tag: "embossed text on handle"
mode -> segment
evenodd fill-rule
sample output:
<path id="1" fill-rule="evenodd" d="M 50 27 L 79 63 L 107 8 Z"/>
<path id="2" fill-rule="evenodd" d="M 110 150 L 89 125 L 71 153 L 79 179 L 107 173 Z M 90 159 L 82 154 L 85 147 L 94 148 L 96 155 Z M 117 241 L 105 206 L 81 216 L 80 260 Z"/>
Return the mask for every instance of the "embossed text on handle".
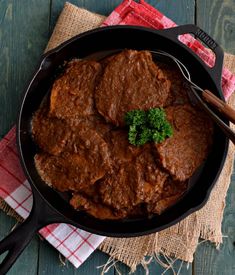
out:
<path id="1" fill-rule="evenodd" d="M 207 46 L 208 45 L 213 51 L 217 46 L 216 42 L 203 31 L 200 29 L 198 29 L 196 33 L 195 32 L 196 37 L 200 38 L 200 40 L 204 42 Z"/>

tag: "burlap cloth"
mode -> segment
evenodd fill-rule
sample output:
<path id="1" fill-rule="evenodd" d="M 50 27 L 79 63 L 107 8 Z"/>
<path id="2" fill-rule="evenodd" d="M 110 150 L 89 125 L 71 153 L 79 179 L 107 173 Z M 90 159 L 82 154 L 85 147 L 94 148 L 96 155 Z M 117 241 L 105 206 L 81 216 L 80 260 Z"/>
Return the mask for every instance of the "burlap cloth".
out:
<path id="1" fill-rule="evenodd" d="M 225 204 L 225 199 L 231 176 L 233 166 L 234 150 L 234 146 L 230 144 L 228 155 L 224 168 L 214 188 L 206 205 L 199 211 L 192 214 L 177 224 L 167 229 L 160 232 L 142 237 L 130 238 L 106 238 L 104 242 L 98 248 L 107 253 L 112 257 L 117 259 L 130 266 L 133 272 L 138 264 L 146 265 L 145 256 L 154 256 L 157 260 L 159 252 L 169 257 L 181 259 L 185 261 L 192 262 L 194 253 L 200 238 L 210 241 L 218 245 L 222 242 L 222 237 L 221 226 Z M 102 23 L 105 17 L 77 7 L 67 2 L 58 20 L 46 50 L 50 50 L 70 38 L 78 34 L 96 27 Z M 235 56 L 227 54 L 225 56 L 225 66 L 235 73 Z M 1 206 L 8 214 L 17 216 L 12 209 L 9 209 L 3 200 Z M 235 93 L 229 100 L 231 105 L 235 107 Z"/>

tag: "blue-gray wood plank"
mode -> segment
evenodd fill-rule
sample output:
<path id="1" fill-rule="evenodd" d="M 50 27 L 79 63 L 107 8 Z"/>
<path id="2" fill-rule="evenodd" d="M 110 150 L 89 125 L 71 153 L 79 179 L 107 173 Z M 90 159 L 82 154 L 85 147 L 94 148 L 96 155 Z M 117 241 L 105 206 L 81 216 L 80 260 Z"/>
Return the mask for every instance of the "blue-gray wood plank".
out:
<path id="1" fill-rule="evenodd" d="M 235 274 L 235 173 L 233 172 L 231 183 L 227 196 L 222 229 L 224 237 L 223 243 L 220 248 L 220 250 L 216 250 L 213 245 L 207 243 L 199 246 L 195 255 L 194 266 L 195 274 L 229 275 Z M 235 0 L 229 0 L 223 1 L 217 0 L 197 0 L 196 15 L 197 13 L 196 23 L 216 40 L 228 52 L 235 54 Z"/>
<path id="2" fill-rule="evenodd" d="M 0 0 L 0 137 L 4 135 L 14 123 L 17 113 L 21 94 L 30 78 L 44 48 L 61 10 L 65 2 L 64 0 L 27 0 L 23 1 L 11 0 Z M 148 0 L 149 3 L 174 20 L 177 24 L 196 23 L 203 28 L 210 34 L 228 51 L 235 53 L 235 0 L 222 1 L 218 0 L 164 0 L 160 1 Z M 224 235 L 228 236 L 224 241 L 220 251 L 216 251 L 211 244 L 202 244 L 198 247 L 193 265 L 189 265 L 189 269 L 184 263 L 180 274 L 195 274 L 199 275 L 214 274 L 223 274 L 230 275 L 235 274 L 235 248 L 233 244 L 235 240 L 235 176 L 234 174 L 227 198 L 227 205 L 224 216 L 223 229 Z M 56 250 L 45 241 L 42 241 L 36 236 L 10 271 L 9 274 L 50 274 L 100 274 L 100 269 L 95 268 L 108 261 L 108 256 L 98 251 L 92 254 L 86 262 L 77 270 L 67 261 L 64 267 L 60 261 Z M 111 1 L 107 0 L 73 0 L 69 2 L 96 12 L 108 15 L 122 0 Z M 0 217 L 0 238 L 4 237 L 14 225 L 14 219 L 1 212 Z M 150 274 L 160 274 L 165 270 L 154 262 L 149 265 Z M 124 275 L 130 271 L 124 264 L 118 264 L 118 268 Z M 139 267 L 134 274 L 144 274 L 144 269 Z M 174 266 L 176 271 L 182 263 L 178 260 Z M 106 274 L 117 274 L 113 268 Z M 166 274 L 173 274 L 169 270 Z"/>

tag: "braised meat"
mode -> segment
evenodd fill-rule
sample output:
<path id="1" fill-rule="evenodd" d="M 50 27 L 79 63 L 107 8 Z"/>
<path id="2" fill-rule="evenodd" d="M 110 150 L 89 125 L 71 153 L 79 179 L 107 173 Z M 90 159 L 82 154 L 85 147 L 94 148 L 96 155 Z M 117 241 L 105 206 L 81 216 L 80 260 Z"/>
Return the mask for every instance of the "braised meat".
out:
<path id="1" fill-rule="evenodd" d="M 99 219 L 120 219 L 144 216 L 159 215 L 178 201 L 187 190 L 187 181 L 208 155 L 212 143 L 213 131 L 213 125 L 209 118 L 200 110 L 190 104 L 183 78 L 175 68 L 154 63 L 150 52 L 146 51 L 125 50 L 100 62 L 92 61 L 73 60 L 67 63 L 64 71 L 54 83 L 49 98 L 43 102 L 38 110 L 33 116 L 32 129 L 33 138 L 40 148 L 35 157 L 35 163 L 37 170 L 43 181 L 60 192 L 68 191 L 71 195 L 70 204 L 76 209 L 87 213 Z M 124 116 L 126 112 L 135 109 L 148 110 L 155 107 L 164 107 L 167 118 L 173 128 L 173 136 L 160 143 L 149 142 L 141 146 L 133 146 L 128 139 L 128 131 L 124 123 Z M 155 121 L 161 120 L 159 117 L 154 117 Z M 139 132 L 133 132 L 136 137 Z"/>
<path id="2" fill-rule="evenodd" d="M 60 191 L 73 190 L 81 190 L 87 186 L 93 184 L 98 180 L 103 177 L 109 168 L 110 162 L 108 147 L 106 143 L 94 129 L 86 128 L 86 123 L 80 122 L 76 131 L 70 130 L 70 139 L 64 148 L 64 152 L 57 156 L 50 155 L 45 153 L 39 154 L 35 157 L 35 162 L 38 170 L 39 170 L 42 177 L 46 182 L 55 187 Z"/>
<path id="3" fill-rule="evenodd" d="M 50 102 L 50 114 L 58 118 L 74 118 L 87 116 L 95 113 L 94 106 L 94 89 L 96 84 L 96 80 L 101 71 L 101 65 L 97 62 L 93 61 L 89 61 L 73 60 L 67 64 L 65 71 L 54 83 L 51 91 Z"/>
<path id="4" fill-rule="evenodd" d="M 34 138 L 36 142 L 42 150 L 53 155 L 59 155 L 62 151 L 65 146 L 70 135 L 70 129 L 66 122 L 59 119 L 55 117 L 50 117 L 48 114 L 48 106 L 44 103 L 41 107 L 35 114 L 33 119 L 32 128 L 32 133 Z"/>
<path id="5" fill-rule="evenodd" d="M 84 151 L 80 151 L 82 152 L 76 154 L 74 153 L 65 152 L 57 156 L 49 155 L 45 153 L 40 153 L 35 156 L 35 161 L 36 167 L 40 174 L 43 180 L 50 185 L 62 192 L 70 190 L 75 191 L 80 191 L 87 187 L 87 185 L 91 185 L 104 176 L 107 170 L 107 165 L 103 161 L 103 157 L 99 158 L 95 157 L 94 159 L 94 154 L 88 155 L 84 154 Z"/>
<path id="6" fill-rule="evenodd" d="M 115 169 L 102 180 L 100 184 L 100 192 L 102 200 L 105 204 L 111 207 L 120 211 L 125 212 L 125 214 L 128 214 L 134 206 L 141 202 L 140 198 L 138 195 L 138 189 L 140 184 L 142 184 L 141 180 L 139 176 L 137 168 L 132 162 L 121 165 Z"/>
<path id="7" fill-rule="evenodd" d="M 145 145 L 145 148 L 139 156 L 137 157 L 136 162 L 138 173 L 141 180 L 141 185 L 139 185 L 138 192 L 139 190 L 139 195 L 144 202 L 149 203 L 153 200 L 153 198 L 157 196 L 162 193 L 163 186 L 169 175 L 164 171 L 163 170 L 157 162 L 157 160 L 154 155 L 152 151 L 152 146 Z"/>
<path id="8" fill-rule="evenodd" d="M 175 180 L 184 181 L 190 177 L 207 156 L 209 151 L 210 146 L 212 143 L 213 125 L 211 121 L 201 110 L 197 110 L 188 104 L 188 105 L 171 106 L 166 109 L 167 116 L 174 128 L 174 135 L 163 142 L 155 145 L 158 154 L 162 165 L 173 177 Z"/>
<path id="9" fill-rule="evenodd" d="M 111 152 L 114 162 L 112 172 L 107 174 L 104 178 L 99 181 L 100 191 L 102 202 L 112 208 L 117 210 L 124 216 L 130 216 L 135 210 L 136 206 L 142 203 L 150 203 L 157 194 L 161 194 L 164 183 L 169 175 L 165 172 L 164 172 L 156 161 L 152 152 L 152 147 L 147 144 L 140 148 L 130 151 L 130 147 L 137 148 L 127 143 L 124 148 L 121 140 L 119 148 L 118 143 L 114 143 L 116 145 Z M 116 140 L 123 136 L 124 131 L 120 131 L 112 133 Z M 126 146 L 126 152 L 123 150 Z"/>
<path id="10" fill-rule="evenodd" d="M 177 202 L 187 189 L 187 183 L 186 181 L 180 182 L 182 181 L 173 181 L 171 177 L 167 177 L 169 178 L 163 183 L 163 188 L 162 186 L 161 192 L 159 192 L 154 196 L 152 196 L 151 200 L 148 204 L 147 208 L 150 213 L 155 213 L 160 215 L 162 213 L 171 206 L 175 204 Z"/>
<path id="11" fill-rule="evenodd" d="M 158 65 L 169 80 L 172 84 L 171 86 L 169 95 L 166 102 L 165 106 L 174 105 L 178 105 L 189 104 L 190 100 L 189 99 L 188 93 L 191 93 L 188 83 L 186 83 L 182 74 L 177 67 L 177 65 L 173 63 L 171 64 L 167 64 L 158 62 Z"/>
<path id="12" fill-rule="evenodd" d="M 106 140 L 110 149 L 110 151 L 113 161 L 115 164 L 122 163 L 127 161 L 131 161 L 139 154 L 140 154 L 143 149 L 142 148 L 131 145 L 128 140 L 128 135 L 127 131 L 122 129 L 123 130 L 114 130 L 110 131 L 108 135 L 106 136 Z"/>
<path id="13" fill-rule="evenodd" d="M 101 219 L 112 219 L 112 220 L 116 219 L 120 219 L 125 217 L 122 212 L 120 212 L 109 207 L 105 205 L 100 202 L 99 203 L 94 201 L 90 198 L 88 198 L 85 196 L 79 193 L 74 193 L 70 201 L 70 203 L 75 209 L 79 210 L 83 210 L 95 217 Z"/>
<path id="14" fill-rule="evenodd" d="M 126 112 L 135 109 L 142 109 L 146 110 L 155 107 L 162 107 L 164 106 L 170 91 L 170 82 L 163 73 L 161 69 L 154 63 L 150 52 L 146 51 L 141 51 L 125 50 L 112 58 L 106 66 L 96 90 L 95 96 L 96 106 L 100 114 L 109 122 L 111 122 L 117 126 L 123 126 L 124 122 L 124 116 Z"/>

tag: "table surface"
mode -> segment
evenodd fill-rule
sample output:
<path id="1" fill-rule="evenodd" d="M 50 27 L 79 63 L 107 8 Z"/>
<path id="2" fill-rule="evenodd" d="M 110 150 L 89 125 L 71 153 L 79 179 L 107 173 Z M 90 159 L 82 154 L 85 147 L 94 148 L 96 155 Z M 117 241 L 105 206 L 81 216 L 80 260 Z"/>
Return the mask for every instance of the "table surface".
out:
<path id="1" fill-rule="evenodd" d="M 30 79 L 41 54 L 45 48 L 59 14 L 64 4 L 65 0 L 0 0 L 0 137 L 3 137 L 15 122 L 21 95 Z M 230 0 L 157 0 L 147 1 L 179 24 L 195 23 L 211 35 L 215 40 L 221 44 L 225 51 L 235 54 L 235 0 Z M 219 250 L 209 243 L 203 243 L 199 245 L 195 255 L 193 264 L 187 265 L 183 263 L 181 273 L 185 275 L 194 274 L 200 275 L 205 274 L 223 274 L 230 275 L 235 274 L 235 174 L 233 174 L 227 197 L 223 223 L 224 241 Z M 101 270 L 96 267 L 102 265 L 109 259 L 107 255 L 99 251 L 94 252 L 85 263 L 77 271 L 68 261 L 64 267 L 60 261 L 58 252 L 45 241 L 40 240 L 36 235 L 33 240 L 20 257 L 8 274 L 26 275 L 43 274 L 53 275 L 66 274 L 100 274 Z M 108 15 L 121 1 L 117 0 L 76 0 L 71 2 L 95 12 Z M 4 237 L 15 224 L 15 220 L 0 211 L 0 238 Z M 150 274 L 160 274 L 165 270 L 154 262 L 149 265 Z M 118 269 L 124 274 L 128 274 L 129 270 L 124 264 L 118 264 Z M 140 266 L 134 274 L 145 274 L 144 269 Z M 178 260 L 174 266 L 176 272 L 182 263 Z M 112 267 L 107 274 L 119 274 Z M 172 271 L 168 271 L 164 274 L 172 274 Z"/>

